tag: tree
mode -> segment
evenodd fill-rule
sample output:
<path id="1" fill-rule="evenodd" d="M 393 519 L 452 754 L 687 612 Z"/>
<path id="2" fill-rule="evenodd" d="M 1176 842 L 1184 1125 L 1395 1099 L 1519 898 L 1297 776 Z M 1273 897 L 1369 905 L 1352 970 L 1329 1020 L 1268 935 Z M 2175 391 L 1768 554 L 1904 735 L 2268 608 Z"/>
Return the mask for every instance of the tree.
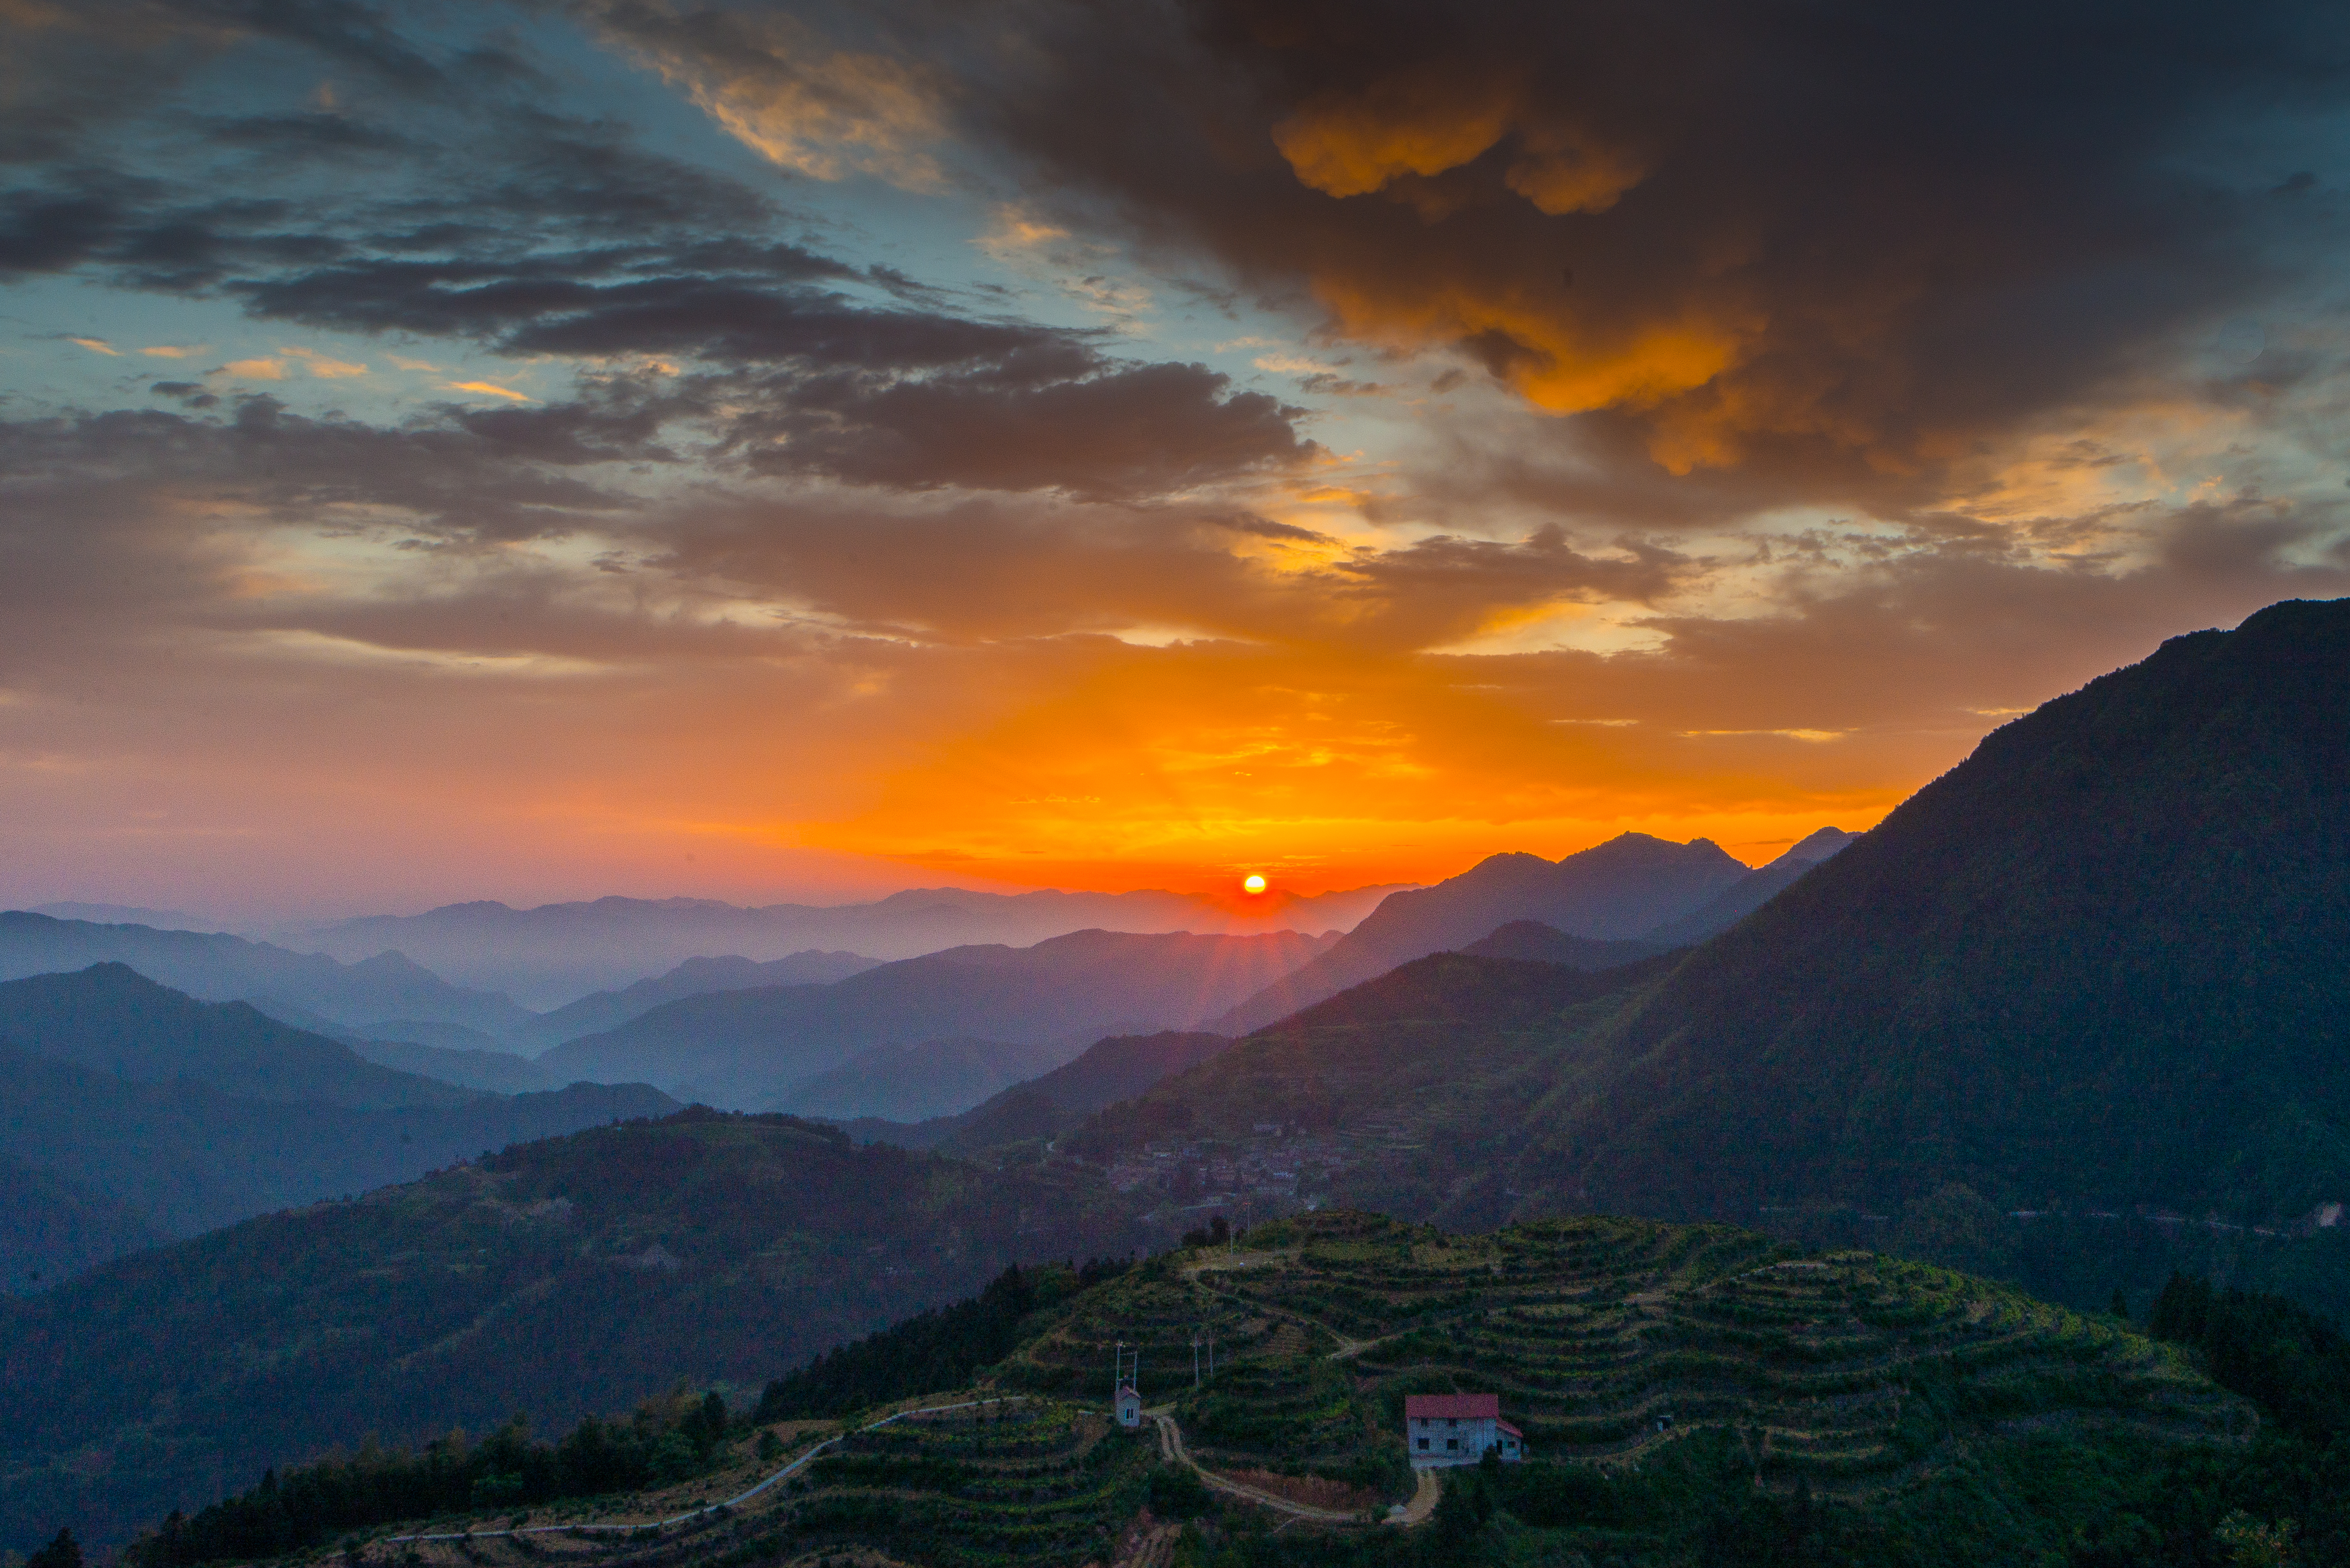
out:
<path id="1" fill-rule="evenodd" d="M 26 1560 L 25 1568 L 82 1568 L 83 1556 L 69 1527 L 62 1529 L 47 1544 L 30 1554 Z"/>

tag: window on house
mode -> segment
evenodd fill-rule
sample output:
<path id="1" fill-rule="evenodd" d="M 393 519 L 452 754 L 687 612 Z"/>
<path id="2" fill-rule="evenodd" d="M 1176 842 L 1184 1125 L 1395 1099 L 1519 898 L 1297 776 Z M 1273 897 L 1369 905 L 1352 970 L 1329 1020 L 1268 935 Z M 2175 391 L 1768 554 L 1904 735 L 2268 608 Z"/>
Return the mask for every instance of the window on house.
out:
<path id="1" fill-rule="evenodd" d="M 1419 1439 L 1418 1448 L 1421 1450 L 1428 1450 L 1430 1446 L 1430 1439 L 1424 1437 Z"/>
<path id="2" fill-rule="evenodd" d="M 1447 1446 L 1449 1450 L 1457 1450 L 1460 1446 L 1460 1442 L 1458 1438 L 1449 1438 Z"/>

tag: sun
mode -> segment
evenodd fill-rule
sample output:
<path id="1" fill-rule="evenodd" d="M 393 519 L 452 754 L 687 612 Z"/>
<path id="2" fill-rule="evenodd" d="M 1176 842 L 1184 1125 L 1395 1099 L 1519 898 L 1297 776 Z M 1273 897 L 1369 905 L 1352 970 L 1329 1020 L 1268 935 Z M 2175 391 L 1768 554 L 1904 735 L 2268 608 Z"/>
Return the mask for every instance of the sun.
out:
<path id="1" fill-rule="evenodd" d="M 1261 874 L 1251 873 L 1243 879 L 1242 887 L 1244 892 L 1253 895 L 1263 894 L 1268 886 L 1266 878 Z"/>

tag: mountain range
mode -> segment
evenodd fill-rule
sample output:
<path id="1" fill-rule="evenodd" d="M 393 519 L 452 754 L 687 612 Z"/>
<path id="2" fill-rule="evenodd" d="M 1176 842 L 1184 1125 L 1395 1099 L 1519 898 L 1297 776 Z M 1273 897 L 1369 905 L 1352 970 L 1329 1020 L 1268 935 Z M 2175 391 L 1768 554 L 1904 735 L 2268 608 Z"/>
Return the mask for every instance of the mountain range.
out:
<path id="1" fill-rule="evenodd" d="M 695 995 L 776 986 L 832 983 L 877 966 L 881 961 L 849 952 L 809 950 L 761 962 L 736 955 L 690 958 L 663 973 L 615 990 L 592 992 L 506 1030 L 504 1041 L 507 1048 L 535 1055 L 563 1042 L 614 1029 L 663 1003 Z"/>
<path id="2" fill-rule="evenodd" d="M 363 1192 L 508 1145 L 629 1116 L 665 1114 L 677 1104 L 646 1086 L 588 1085 L 510 1096 L 467 1090 L 369 1063 L 340 1043 L 287 1027 L 242 1003 L 203 1003 L 158 985 L 120 963 L 0 984 L 0 1156 L 121 1206 L 150 1230 L 184 1236 L 321 1197 Z"/>
<path id="3" fill-rule="evenodd" d="M 541 1056 L 541 1064 L 561 1075 L 605 1082 L 647 1081 L 712 1105 L 754 1109 L 786 1106 L 799 1085 L 870 1049 L 977 1037 L 1058 1052 L 1034 1059 L 1040 1068 L 1066 1060 L 1104 1035 L 1198 1026 L 1314 958 L 1338 939 L 1284 931 L 1257 936 L 1147 935 L 1083 930 L 1017 949 L 995 945 L 959 948 L 880 966 L 830 985 L 778 987 L 698 995 L 663 1005 L 613 1031 L 565 1043 Z M 863 1114 L 851 1105 L 834 1103 L 834 1115 Z"/>
<path id="4" fill-rule="evenodd" d="M 2230 631 L 2197 632 L 1994 732 L 1968 760 L 1903 804 L 1875 830 L 1688 959 L 1656 992 L 1591 1036 L 1525 1124 L 1534 1136 L 1512 1183 L 1571 1203 L 1638 1211 L 1747 1212 L 1759 1204 L 1900 1203 L 1960 1181 L 2005 1210 L 2156 1208 L 2278 1228 L 2350 1191 L 2350 601 L 2278 604 Z"/>
<path id="5" fill-rule="evenodd" d="M 363 1033 L 373 1023 L 393 1020 L 423 1020 L 460 1024 L 494 1035 L 526 1023 L 532 1015 L 504 994 L 456 987 L 398 953 L 377 949 L 350 963 L 231 935 L 58 919 L 28 911 L 0 911 L 0 981 L 77 970 L 99 962 L 127 963 L 151 980 L 206 1001 L 246 1001 L 265 1012 L 291 1013 L 295 1022 L 320 1018 Z"/>
<path id="6" fill-rule="evenodd" d="M 1086 929 L 1133 933 L 1266 934 L 1285 929 L 1314 931 L 1350 928 L 1398 886 L 1392 884 L 1303 897 L 1275 890 L 1252 898 L 1218 898 L 1166 891 L 986 893 L 956 888 L 910 889 L 870 903 L 826 907 L 785 904 L 747 908 L 708 899 L 612 898 L 521 909 L 488 901 L 447 906 L 411 917 L 367 917 L 303 931 L 298 940 L 324 952 L 350 961 L 395 949 L 462 984 L 494 988 L 538 1007 L 553 1007 L 594 992 L 623 988 L 691 958 L 727 953 L 765 961 L 810 950 L 845 951 L 896 961 L 958 946 L 1026 946 Z"/>
<path id="7" fill-rule="evenodd" d="M 2196 633 L 1993 732 L 1970 758 L 1721 934 L 1698 945 L 1575 980 L 1552 965 L 1455 954 L 1420 960 L 1287 1019 L 1063 1137 L 1061 1146 L 1113 1167 L 1217 1144 L 1235 1168 L 1296 1170 L 1296 1194 L 1474 1227 L 1560 1210 L 1720 1218 L 1954 1258 L 2094 1303 L 2119 1284 L 2147 1291 L 2189 1258 L 2272 1282 L 2331 1312 L 2350 1304 L 2350 1028 L 2341 1005 L 2350 946 L 2350 602 L 2272 606 L 2231 632 Z M 1522 928 L 1488 940 L 1517 952 L 1540 947 Z"/>
<path id="8" fill-rule="evenodd" d="M 791 1118 L 692 1112 L 517 1147 L 354 1202 L 325 1202 L 107 1264 L 35 1298 L 0 1301 L 0 1511 L 120 1523 L 370 1428 L 411 1436 L 525 1407 L 558 1420 L 695 1376 L 735 1382 L 976 1282 L 999 1262 L 1149 1245 L 1178 1201 L 1379 1207 L 1410 1224 L 1381 1238 L 1413 1284 L 1498 1292 L 1490 1313 L 1440 1291 L 1390 1324 L 1346 1278 L 1361 1249 L 1299 1241 L 1300 1294 L 1242 1276 L 1200 1283 L 1274 1342 L 1274 1311 L 1346 1316 L 1357 1345 L 1471 1379 L 1513 1377 L 1528 1354 L 1579 1365 L 1591 1302 L 1507 1297 L 1537 1245 L 1581 1271 L 1609 1237 L 1642 1231 L 1673 1268 L 1715 1244 L 1738 1253 L 1737 1271 L 1690 1277 L 1688 1298 L 1605 1301 L 1626 1356 L 1701 1344 L 1735 1357 L 1791 1324 L 1856 1323 L 1905 1357 L 1924 1324 L 2002 1357 L 2010 1327 L 2043 1347 L 1978 1405 L 1955 1391 L 1975 1361 L 1918 1367 L 1865 1445 L 1791 1445 L 1784 1427 L 1722 1428 L 1713 1491 L 1752 1490 L 1771 1444 L 1861 1467 L 2033 1415 L 2033 1378 L 2116 1350 L 2112 1329 L 2009 1300 L 1994 1334 L 1931 1270 L 1804 1258 L 1723 1231 L 1561 1220 L 1593 1210 L 1868 1238 L 1879 1250 L 2030 1279 L 2043 1270 L 2074 1307 L 2142 1303 L 2181 1261 L 2251 1282 L 2303 1270 L 2303 1299 L 2350 1303 L 2350 603 L 2275 605 L 2232 631 L 2196 633 L 2007 725 L 1860 838 L 1828 831 L 1752 872 L 1713 846 L 1627 835 L 1563 861 L 1500 856 L 1444 884 L 1388 897 L 1346 937 L 1076 934 L 930 953 L 833 981 L 686 996 L 546 1054 L 542 1067 L 649 1078 L 769 1105 L 856 1060 L 875 1085 L 950 1041 L 1076 1058 L 901 1138 L 989 1153 L 984 1162 L 911 1155 Z M 202 1215 L 172 1184 L 233 1188 L 229 1156 L 308 1181 L 449 1147 L 536 1096 L 400 1104 L 411 1079 L 234 1004 L 210 1010 L 112 964 L 1 989 L 0 1156 L 30 1168 L 28 1210 L 97 1221 L 108 1200 L 181 1230 Z M 1388 1363 L 1309 1367 L 1283 1348 L 1257 1379 L 1190 1407 L 1212 1439 L 1271 1410 L 1324 1409 Z M 1070 1354 L 1068 1376 L 1095 1376 L 1102 1335 L 1185 1323 L 1201 1297 L 1158 1268 Z M 1648 1429 L 1645 1395 L 1628 1428 L 1561 1404 L 1552 1432 L 1606 1446 Z M 1859 1340 L 1802 1333 L 1756 1387 Z M 1876 1363 L 1802 1414 L 1811 1421 L 1886 1391 Z M 1509 1258 L 1419 1228 L 1430 1220 L 1461 1231 L 1519 1224 Z M 1232 1044 L 1197 1025 L 1290 1008 Z M 248 1098 L 317 1085 L 372 1106 Z M 1704 1420 L 1722 1383 L 1677 1407 Z M 1141 1019 L 1185 1033 L 1118 1035 Z"/>
<path id="9" fill-rule="evenodd" d="M 1218 1032 L 1243 1034 L 1415 959 L 1471 947 L 1505 925 L 1532 920 L 1582 943 L 1642 943 L 1641 952 L 1682 946 L 1725 929 L 1856 837 L 1831 827 L 1818 830 L 1763 868 L 1751 869 L 1706 839 L 1679 844 L 1630 832 L 1554 863 L 1523 852 L 1496 855 L 1435 886 L 1392 893 L 1327 952 L 1254 995 L 1213 1023 Z M 1591 950 L 1594 963 L 1634 952 L 1619 948 Z"/>

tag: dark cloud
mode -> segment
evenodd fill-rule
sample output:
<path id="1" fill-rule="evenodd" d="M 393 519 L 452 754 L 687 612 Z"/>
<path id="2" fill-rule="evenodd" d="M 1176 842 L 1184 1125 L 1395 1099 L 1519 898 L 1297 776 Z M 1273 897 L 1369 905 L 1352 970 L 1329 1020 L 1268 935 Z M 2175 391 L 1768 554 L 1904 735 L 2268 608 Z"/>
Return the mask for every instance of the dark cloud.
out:
<path id="1" fill-rule="evenodd" d="M 261 151 L 280 158 L 317 157 L 344 158 L 396 152 L 411 145 L 409 139 L 384 126 L 369 123 L 348 115 L 321 111 L 258 115 L 218 120 L 206 128 L 205 136 L 221 145 Z"/>
<path id="2" fill-rule="evenodd" d="M 760 472 L 816 473 L 855 483 L 903 488 L 1057 489 L 1094 498 L 1174 492 L 1257 470 L 1295 466 L 1315 449 L 1297 436 L 1292 421 L 1304 412 L 1259 392 L 1231 393 L 1227 378 L 1199 365 L 1067 366 L 1057 354 L 916 378 L 843 374 L 811 378 L 775 388 L 772 409 L 737 420 L 731 433 Z"/>
<path id="3" fill-rule="evenodd" d="M 619 399 L 527 410 L 518 421 L 460 410 L 406 428 L 386 429 L 340 418 L 307 418 L 291 413 L 274 397 L 250 396 L 236 400 L 226 418 L 196 418 L 165 411 L 127 410 L 0 424 L 0 480 L 15 498 L 69 493 L 89 474 L 112 484 L 134 483 L 189 502 L 222 505 L 261 518 L 348 528 L 338 514 L 366 521 L 390 514 L 380 526 L 459 543 L 563 534 L 630 508 L 633 497 L 555 471 L 595 461 L 660 459 L 643 410 Z M 166 382 L 156 390 L 198 408 L 210 407 L 210 396 L 190 382 Z M 20 546 L 34 527 L 17 529 Z"/>
<path id="4" fill-rule="evenodd" d="M 530 441 L 548 464 L 675 457 L 663 424 L 695 421 L 714 452 L 754 469 L 899 489 L 1055 490 L 1094 498 L 1179 491 L 1309 460 L 1315 450 L 1295 430 L 1303 412 L 1196 365 L 1140 363 L 1120 356 L 1104 333 L 968 314 L 945 293 L 889 265 L 852 265 L 785 235 L 793 221 L 763 190 L 650 150 L 627 124 L 556 113 L 536 101 L 529 74 L 516 66 L 498 96 L 446 103 L 426 117 L 338 107 L 186 119 L 203 133 L 183 143 L 159 119 L 160 157 L 56 167 L 0 197 L 0 273 L 82 272 L 127 287 L 233 299 L 256 318 L 335 331 L 462 338 L 503 354 L 628 361 L 657 356 L 689 373 L 619 414 L 610 396 L 556 410 L 458 416 L 456 427 Z M 411 96 L 444 94 L 451 71 L 494 66 L 406 42 L 383 14 L 361 5 L 253 2 L 186 7 L 182 25 L 302 48 Z"/>
<path id="5" fill-rule="evenodd" d="M 1452 345 L 1541 407 L 1577 411 L 1629 462 L 1686 473 L 1732 468 L 1783 496 L 1849 497 L 1895 508 L 1932 497 L 1951 458 L 2036 412 L 2130 384 L 2160 347 L 2211 313 L 2328 260 L 2331 241 L 2265 195 L 2293 166 L 2266 167 L 2232 128 L 2322 113 L 2350 76 L 2350 22 L 2338 8 L 2303 4 L 2241 13 L 2173 3 L 2127 12 L 2015 5 L 1970 12 L 1967 23 L 1854 4 L 1789 11 L 1732 5 L 1496 4 L 1466 8 L 1327 0 L 1199 0 L 1187 5 L 1031 6 L 1012 52 L 941 8 L 917 7 L 930 57 L 960 60 L 966 125 L 1025 171 L 1035 201 L 1088 222 L 1108 202 L 1140 242 L 1170 257 L 1205 251 L 1252 290 L 1326 312 L 1337 333 L 1375 343 Z"/>

